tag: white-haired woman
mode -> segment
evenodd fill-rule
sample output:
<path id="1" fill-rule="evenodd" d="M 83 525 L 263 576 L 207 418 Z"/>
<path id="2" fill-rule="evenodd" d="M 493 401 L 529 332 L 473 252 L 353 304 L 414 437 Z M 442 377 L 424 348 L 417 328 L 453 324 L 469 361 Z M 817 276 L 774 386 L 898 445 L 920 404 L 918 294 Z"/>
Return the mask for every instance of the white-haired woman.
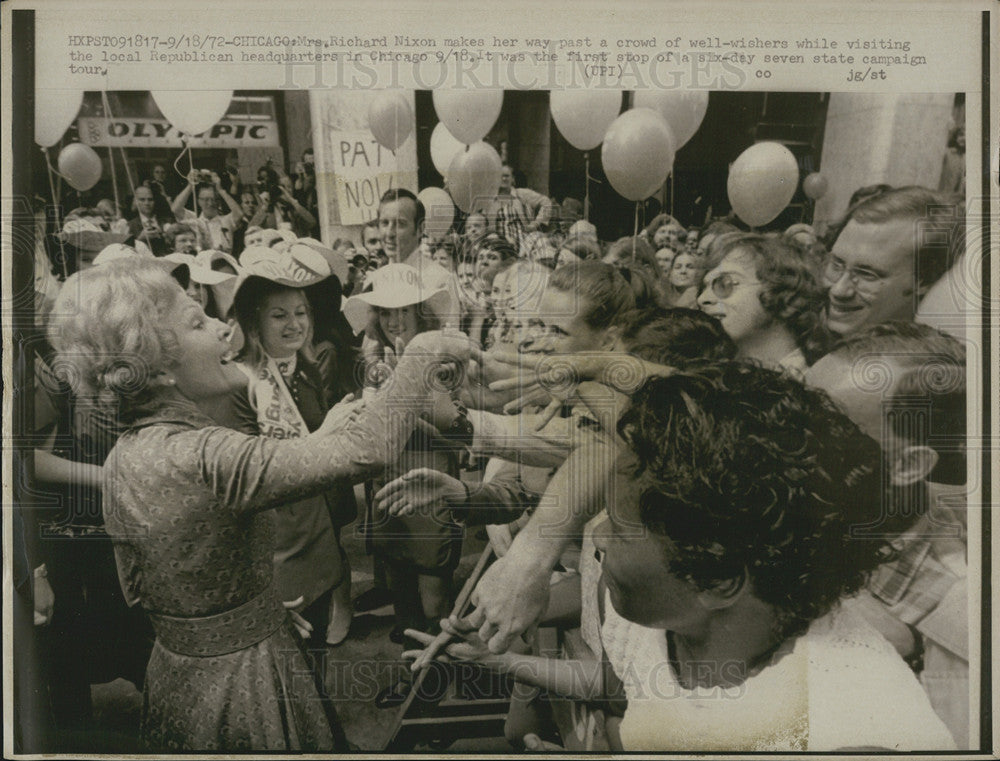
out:
<path id="1" fill-rule="evenodd" d="M 115 409 L 126 429 L 107 459 L 104 472 L 104 523 L 114 543 L 120 579 L 128 602 L 144 605 L 158 637 L 147 668 L 142 725 L 143 740 L 153 749 L 197 751 L 343 749 L 348 745 L 331 708 L 301 674 L 310 673 L 293 620 L 276 594 L 273 582 L 272 521 L 265 511 L 299 497 L 320 492 L 343 478 L 360 479 L 395 456 L 412 431 L 411 398 L 427 399 L 437 355 L 468 356 L 468 341 L 437 334 L 418 339 L 402 359 L 394 383 L 362 408 L 339 405 L 314 434 L 283 441 L 246 435 L 217 425 L 211 415 L 246 377 L 229 361 L 229 326 L 209 318 L 160 267 L 128 259 L 73 275 L 62 288 L 50 326 L 50 338 L 58 353 L 57 363 L 77 392 Z"/>

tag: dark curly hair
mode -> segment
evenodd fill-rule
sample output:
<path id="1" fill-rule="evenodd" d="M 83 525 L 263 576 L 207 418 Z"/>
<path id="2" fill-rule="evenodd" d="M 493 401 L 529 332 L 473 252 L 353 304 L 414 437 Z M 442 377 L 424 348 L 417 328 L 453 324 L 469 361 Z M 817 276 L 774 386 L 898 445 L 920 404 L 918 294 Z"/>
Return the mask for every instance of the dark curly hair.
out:
<path id="1" fill-rule="evenodd" d="M 719 321 L 698 310 L 679 308 L 656 308 L 633 311 L 624 317 L 621 338 L 622 345 L 628 353 L 649 362 L 672 367 L 681 367 L 693 361 L 731 359 L 735 357 L 738 348 L 722 328 Z"/>
<path id="2" fill-rule="evenodd" d="M 777 234 L 732 233 L 718 238 L 712 247 L 707 267 L 712 269 L 731 253 L 740 251 L 752 258 L 757 278 L 764 286 L 759 296 L 761 304 L 766 312 L 790 330 L 800 348 L 805 349 L 809 338 L 819 324 L 826 299 L 825 290 L 818 280 L 813 264 L 797 247 Z"/>
<path id="3" fill-rule="evenodd" d="M 633 293 L 635 300 L 635 309 L 644 310 L 658 307 L 663 298 L 659 284 L 640 263 L 622 262 L 616 266 L 623 279 L 627 282 Z"/>
<path id="4" fill-rule="evenodd" d="M 619 421 L 619 433 L 638 458 L 635 476 L 646 483 L 639 497 L 640 518 L 647 529 L 671 539 L 670 571 L 702 590 L 747 575 L 753 595 L 773 608 L 778 634 L 786 638 L 803 632 L 812 621 L 827 613 L 841 598 L 859 590 L 870 571 L 893 555 L 884 537 L 856 536 L 855 527 L 872 524 L 881 515 L 880 447 L 837 409 L 824 392 L 808 388 L 778 371 L 743 362 L 710 362 L 667 378 L 650 379 L 633 397 L 632 405 Z"/>

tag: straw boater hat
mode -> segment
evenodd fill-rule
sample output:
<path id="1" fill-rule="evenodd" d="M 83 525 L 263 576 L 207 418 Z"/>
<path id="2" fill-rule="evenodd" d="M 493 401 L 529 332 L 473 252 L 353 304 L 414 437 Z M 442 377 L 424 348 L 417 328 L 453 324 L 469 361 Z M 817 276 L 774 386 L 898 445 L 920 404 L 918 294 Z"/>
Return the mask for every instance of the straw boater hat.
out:
<path id="1" fill-rule="evenodd" d="M 184 265 L 188 267 L 191 280 L 202 285 L 213 286 L 235 279 L 236 275 L 215 270 L 199 261 L 195 255 L 180 253 L 171 253 L 161 257 L 162 260 L 174 262 L 178 265 Z"/>
<path id="2" fill-rule="evenodd" d="M 235 275 L 239 275 L 241 271 L 241 267 L 236 257 L 229 253 L 213 249 L 206 249 L 197 253 L 195 257 L 197 263 L 202 266 L 211 269 L 217 269 L 216 262 L 224 262 L 234 269 Z"/>
<path id="3" fill-rule="evenodd" d="M 425 304 L 429 310 L 442 319 L 453 313 L 452 294 L 446 281 L 431 277 L 421 276 L 421 272 L 406 264 L 392 263 L 371 272 L 364 292 L 350 297 L 344 305 L 344 314 L 355 333 L 360 333 L 368 325 L 371 307 L 396 309 L 417 304 Z"/>

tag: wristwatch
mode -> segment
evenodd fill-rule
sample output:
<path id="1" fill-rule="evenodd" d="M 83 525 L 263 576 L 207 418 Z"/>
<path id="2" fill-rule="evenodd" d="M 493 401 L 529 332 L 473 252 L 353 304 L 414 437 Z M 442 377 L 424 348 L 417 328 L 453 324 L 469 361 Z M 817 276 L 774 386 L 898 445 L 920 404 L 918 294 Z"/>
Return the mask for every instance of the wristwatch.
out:
<path id="1" fill-rule="evenodd" d="M 443 437 L 466 448 L 471 448 L 474 434 L 474 428 L 467 415 L 467 408 L 460 404 L 458 406 L 458 414 L 447 428 L 442 433 Z"/>

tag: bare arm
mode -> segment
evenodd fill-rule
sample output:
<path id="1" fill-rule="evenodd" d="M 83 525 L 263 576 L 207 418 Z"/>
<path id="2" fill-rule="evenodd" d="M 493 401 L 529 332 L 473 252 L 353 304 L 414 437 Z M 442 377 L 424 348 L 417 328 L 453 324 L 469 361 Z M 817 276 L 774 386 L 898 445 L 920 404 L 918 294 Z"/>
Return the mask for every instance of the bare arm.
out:
<path id="1" fill-rule="evenodd" d="M 596 441 L 575 450 L 555 474 L 527 525 L 515 538 L 508 553 L 493 564 L 485 573 L 473 593 L 472 601 L 477 608 L 463 621 L 455 620 L 455 625 L 477 627 L 483 640 L 488 641 L 491 652 L 505 652 L 513 640 L 539 620 L 548 606 L 550 573 L 562 553 L 575 537 L 581 535 L 586 522 L 603 508 L 608 479 L 614 456 L 613 444 Z"/>
<path id="2" fill-rule="evenodd" d="M 196 181 L 196 172 L 192 171 L 188 176 L 188 183 L 175 198 L 171 205 L 171 209 L 175 217 L 178 221 L 184 221 L 186 214 L 186 203 L 193 191 Z"/>
<path id="3" fill-rule="evenodd" d="M 468 340 L 439 333 L 426 333 L 414 339 L 385 389 L 371 398 L 357 417 L 336 425 L 325 424 L 313 433 L 300 439 L 282 440 L 244 436 L 227 429 L 214 428 L 199 430 L 196 453 L 201 476 L 223 504 L 237 510 L 262 510 L 327 489 L 340 479 L 362 480 L 396 459 L 426 408 L 436 365 L 445 357 L 454 358 L 468 351 Z"/>
<path id="4" fill-rule="evenodd" d="M 455 629 L 448 621 L 443 621 L 443 628 L 459 640 L 445 647 L 446 656 L 460 660 L 476 662 L 497 672 L 509 674 L 520 682 L 545 689 L 571 699 L 592 701 L 607 699 L 603 664 L 596 660 L 568 660 L 508 652 L 497 655 L 490 653 L 474 632 Z M 407 630 L 407 635 L 427 646 L 433 642 L 434 636 L 413 630 Z M 403 657 L 417 657 L 422 651 L 403 652 Z"/>
<path id="5" fill-rule="evenodd" d="M 243 216 L 243 212 L 241 207 L 237 201 L 220 185 L 218 188 L 219 193 L 229 208 L 234 223 L 239 221 Z"/>
<path id="6" fill-rule="evenodd" d="M 47 482 L 67 484 L 77 484 L 100 489 L 102 485 L 103 470 L 101 466 L 68 460 L 41 449 L 34 450 L 36 479 Z"/>
<path id="7" fill-rule="evenodd" d="M 467 414 L 473 428 L 472 453 L 492 456 L 534 466 L 547 467 L 557 467 L 563 464 L 575 446 L 583 441 L 575 428 L 575 421 L 570 418 L 555 418 L 539 431 L 535 430 L 538 417 L 530 414 L 514 415 L 502 415 L 470 409 Z"/>

